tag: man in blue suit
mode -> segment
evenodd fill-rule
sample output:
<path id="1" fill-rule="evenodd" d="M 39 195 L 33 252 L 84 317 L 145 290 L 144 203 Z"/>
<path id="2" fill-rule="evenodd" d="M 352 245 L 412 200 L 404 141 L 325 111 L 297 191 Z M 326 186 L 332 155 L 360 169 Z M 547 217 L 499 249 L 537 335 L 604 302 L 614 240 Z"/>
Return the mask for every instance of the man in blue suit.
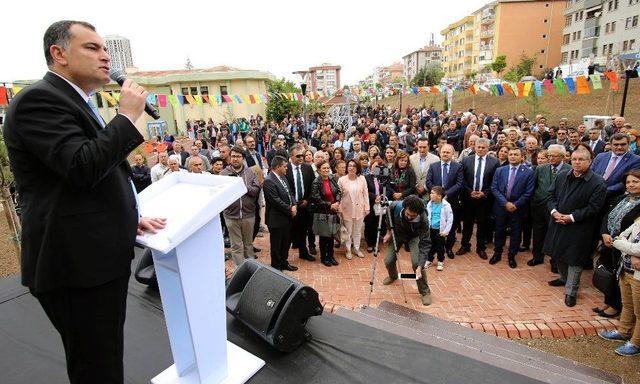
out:
<path id="1" fill-rule="evenodd" d="M 490 261 L 492 265 L 500 261 L 506 240 L 506 228 L 508 224 L 511 229 L 510 241 L 508 253 L 509 265 L 512 269 L 517 267 L 515 257 L 518 252 L 521 236 L 522 221 L 530 199 L 534 193 L 535 181 L 533 170 L 522 164 L 523 154 L 521 148 L 511 148 L 508 154 L 509 165 L 498 168 L 495 173 L 492 184 L 492 191 L 494 198 L 493 212 L 496 218 L 496 230 L 494 244 L 494 254 Z"/>
<path id="2" fill-rule="evenodd" d="M 449 233 L 445 243 L 445 248 L 448 258 L 454 259 L 454 254 L 452 250 L 455 242 L 456 231 L 460 223 L 460 208 L 459 195 L 462 188 L 463 178 L 462 165 L 452 160 L 454 153 L 454 147 L 449 144 L 444 144 L 440 150 L 440 161 L 430 164 L 427 174 L 426 187 L 429 191 L 435 186 L 442 186 L 445 190 L 445 196 L 452 208 L 454 216 L 454 223 Z"/>
<path id="3" fill-rule="evenodd" d="M 625 187 L 623 180 L 623 176 L 630 170 L 640 168 L 640 156 L 636 155 L 629 151 L 630 137 L 625 134 L 617 133 L 611 136 L 611 151 L 598 154 L 595 158 L 591 167 L 594 172 L 604 178 L 607 184 L 607 191 L 605 205 L 605 210 L 608 206 L 612 199 L 624 193 Z"/>

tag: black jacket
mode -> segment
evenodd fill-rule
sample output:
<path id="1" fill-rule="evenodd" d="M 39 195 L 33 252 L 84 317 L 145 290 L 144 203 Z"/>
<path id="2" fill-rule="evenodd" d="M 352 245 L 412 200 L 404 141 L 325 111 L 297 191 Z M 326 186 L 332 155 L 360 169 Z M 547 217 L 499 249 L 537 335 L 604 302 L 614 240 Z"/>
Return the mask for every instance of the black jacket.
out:
<path id="1" fill-rule="evenodd" d="M 139 167 L 135 165 L 131 166 L 132 175 L 132 179 L 136 188 L 136 191 L 139 193 L 151 184 L 150 168 L 144 164 Z"/>
<path id="2" fill-rule="evenodd" d="M 310 197 L 311 201 L 312 211 L 320 213 L 329 213 L 334 214 L 335 212 L 331 211 L 330 206 L 330 202 L 326 198 L 324 194 L 323 179 L 319 176 L 312 182 L 311 195 Z M 338 203 L 341 197 L 340 194 L 340 189 L 338 185 L 337 181 L 333 175 L 329 175 L 329 180 L 332 193 Z"/>
<path id="3" fill-rule="evenodd" d="M 100 285 L 129 273 L 138 221 L 135 198 L 130 181 L 131 171 L 126 159 L 129 153 L 143 142 L 143 137 L 126 116 L 116 115 L 103 129 L 85 100 L 63 79 L 52 73 L 47 73 L 42 80 L 23 90 L 12 100 L 7 112 L 4 136 L 19 194 L 22 217 L 22 283 L 36 292 L 44 292 L 59 287 L 88 287 Z"/>
<path id="4" fill-rule="evenodd" d="M 416 193 L 416 176 L 414 171 L 410 164 L 408 163 L 405 169 L 398 169 L 394 167 L 391 170 L 392 193 L 396 193 L 398 192 L 402 193 L 402 199 L 408 196 Z"/>
<path id="5" fill-rule="evenodd" d="M 461 163 L 463 167 L 463 189 L 465 192 L 463 196 L 469 196 L 471 191 L 473 191 L 475 175 L 475 155 L 471 156 L 468 156 L 462 159 Z M 499 165 L 499 160 L 491 156 L 486 155 L 485 158 L 485 165 L 483 177 L 482 191 L 487 197 L 491 197 L 491 186 L 495 172 Z"/>
<path id="6" fill-rule="evenodd" d="M 417 237 L 419 238 L 419 250 L 418 265 L 424 266 L 427 260 L 431 245 L 430 236 L 430 232 L 428 216 L 426 210 L 420 215 L 418 220 L 414 222 L 407 219 L 404 214 L 404 208 L 402 208 L 402 202 L 391 202 L 389 206 L 394 222 L 394 232 L 396 240 L 396 244 L 400 250 L 402 244 L 408 244 L 409 241 Z M 389 246 L 393 246 L 391 243 Z"/>
<path id="7" fill-rule="evenodd" d="M 290 195 L 274 173 L 270 172 L 265 179 L 263 186 L 263 190 L 266 204 L 265 221 L 269 228 L 280 228 L 290 225 L 291 219 L 291 207 L 293 203 L 293 197 Z"/>
<path id="8" fill-rule="evenodd" d="M 311 187 L 314 180 L 315 176 L 313 169 L 310 164 L 303 163 L 301 166 L 301 170 L 303 182 L 303 196 L 301 200 L 309 200 L 311 195 Z M 294 177 L 290 161 L 287 165 L 287 170 L 286 177 L 290 190 L 291 194 L 295 197 L 295 188 Z"/>

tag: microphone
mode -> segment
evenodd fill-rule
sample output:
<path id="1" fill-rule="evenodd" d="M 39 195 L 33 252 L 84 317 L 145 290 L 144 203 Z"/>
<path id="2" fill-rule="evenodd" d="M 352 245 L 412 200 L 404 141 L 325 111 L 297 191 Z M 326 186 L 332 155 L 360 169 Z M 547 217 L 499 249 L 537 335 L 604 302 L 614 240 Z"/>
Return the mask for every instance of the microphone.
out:
<path id="1" fill-rule="evenodd" d="M 111 69 L 109 75 L 110 79 L 122 86 L 125 80 L 127 79 L 126 75 L 123 71 L 115 69 Z M 160 115 L 157 109 L 147 101 L 145 104 L 145 112 L 150 116 L 156 120 L 160 119 Z"/>

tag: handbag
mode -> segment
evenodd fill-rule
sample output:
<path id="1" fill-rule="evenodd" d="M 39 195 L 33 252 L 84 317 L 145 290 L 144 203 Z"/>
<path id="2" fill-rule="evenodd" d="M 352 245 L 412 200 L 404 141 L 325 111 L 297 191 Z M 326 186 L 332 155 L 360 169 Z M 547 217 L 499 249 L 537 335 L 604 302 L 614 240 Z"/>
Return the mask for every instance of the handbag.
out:
<path id="1" fill-rule="evenodd" d="M 333 237 L 338 230 L 337 216 L 332 214 L 315 213 L 313 217 L 313 221 L 312 228 L 313 232 L 319 236 L 324 237 Z"/>
<path id="2" fill-rule="evenodd" d="M 616 275 L 613 271 L 609 271 L 600 261 L 598 256 L 594 262 L 594 268 L 593 272 L 592 281 L 593 286 L 606 295 L 611 295 L 614 291 L 614 287 L 617 283 Z M 601 245 L 597 252 L 599 255 L 602 251 L 602 247 Z"/>

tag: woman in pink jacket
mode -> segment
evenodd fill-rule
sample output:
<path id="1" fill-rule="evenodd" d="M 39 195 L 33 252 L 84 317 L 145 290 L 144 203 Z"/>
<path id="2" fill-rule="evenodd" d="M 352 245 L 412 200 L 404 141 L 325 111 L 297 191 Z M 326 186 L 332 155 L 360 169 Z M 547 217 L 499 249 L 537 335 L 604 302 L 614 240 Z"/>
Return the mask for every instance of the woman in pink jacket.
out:
<path id="1" fill-rule="evenodd" d="M 352 259 L 351 249 L 352 243 L 355 254 L 359 257 L 364 257 L 363 253 L 360 249 L 360 243 L 364 217 L 370 212 L 368 192 L 365 177 L 361 175 L 361 167 L 358 160 L 352 159 L 347 162 L 347 174 L 339 179 L 338 184 L 341 191 L 340 212 L 343 219 L 343 223 L 347 230 L 348 236 L 346 243 L 346 259 Z"/>

